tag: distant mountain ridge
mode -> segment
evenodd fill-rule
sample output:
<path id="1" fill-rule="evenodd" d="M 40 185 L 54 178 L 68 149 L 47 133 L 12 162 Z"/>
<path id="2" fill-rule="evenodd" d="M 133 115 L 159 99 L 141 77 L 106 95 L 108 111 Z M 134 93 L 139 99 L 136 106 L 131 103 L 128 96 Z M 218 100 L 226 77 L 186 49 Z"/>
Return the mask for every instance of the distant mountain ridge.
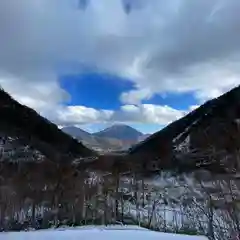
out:
<path id="1" fill-rule="evenodd" d="M 142 140 L 142 138 L 143 140 L 145 135 L 139 131 L 127 125 L 121 124 L 115 124 L 117 125 L 112 125 L 112 126 L 98 132 L 94 133 L 89 133 L 77 127 L 71 126 L 62 128 L 62 132 L 63 131 L 68 134 L 84 143 L 85 145 L 97 148 L 108 149 L 119 150 L 126 149 Z"/>
<path id="2" fill-rule="evenodd" d="M 143 137 L 143 133 L 127 125 L 120 124 L 116 124 L 101 131 L 93 134 L 94 135 L 100 137 L 114 138 L 116 139 L 130 141 L 128 140 L 134 141 L 138 141 L 138 140 L 142 135 Z"/>
<path id="3" fill-rule="evenodd" d="M 83 130 L 83 129 L 73 126 L 67 126 L 69 127 L 65 127 L 61 129 L 64 132 L 68 134 L 74 138 L 80 140 L 90 141 L 94 141 L 94 136 L 88 132 Z"/>

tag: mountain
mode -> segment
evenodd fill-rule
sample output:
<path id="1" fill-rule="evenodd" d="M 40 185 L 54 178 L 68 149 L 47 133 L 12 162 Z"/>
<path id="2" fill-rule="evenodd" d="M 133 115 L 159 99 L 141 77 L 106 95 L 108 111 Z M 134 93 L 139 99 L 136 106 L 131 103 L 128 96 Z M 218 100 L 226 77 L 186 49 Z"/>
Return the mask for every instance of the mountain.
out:
<path id="1" fill-rule="evenodd" d="M 76 138 L 85 138 L 85 139 L 92 136 L 91 135 L 91 134 L 77 127 L 73 126 L 69 126 L 67 127 L 63 127 L 61 130 L 66 133 Z"/>
<path id="2" fill-rule="evenodd" d="M 18 154 L 22 155 L 30 153 L 37 153 L 43 157 L 50 159 L 52 161 L 63 161 L 75 157 L 80 157 L 95 156 L 96 153 L 74 139 L 67 134 L 61 131 L 57 126 L 41 116 L 37 112 L 30 108 L 20 104 L 1 88 L 0 91 L 0 110 L 1 114 L 0 123 L 0 157 L 15 154 L 14 149 L 20 149 L 16 155 L 16 160 Z M 31 152 L 27 150 L 31 148 Z M 22 150 L 24 154 L 20 153 Z"/>
<path id="3" fill-rule="evenodd" d="M 142 133 L 131 127 L 126 125 L 120 124 L 116 124 L 101 131 L 93 134 L 95 135 L 95 136 L 107 138 L 112 138 L 128 142 L 136 142 L 140 139 L 139 138 L 143 136 L 143 133 Z"/>
<path id="4" fill-rule="evenodd" d="M 0 159 L 19 160 L 30 159 L 35 161 L 43 158 L 51 160 L 53 162 L 68 162 L 74 159 L 82 159 L 82 157 L 98 157 L 94 168 L 104 168 L 110 170 L 114 170 L 117 166 L 122 171 L 128 170 L 135 171 L 135 167 L 139 166 L 146 171 L 150 168 L 165 168 L 180 166 L 185 172 L 189 169 L 197 168 L 201 167 L 220 172 L 229 171 L 234 172 L 240 168 L 240 87 L 237 87 L 215 99 L 209 101 L 182 118 L 170 124 L 160 131 L 148 137 L 144 140 L 130 148 L 128 151 L 120 151 L 145 137 L 144 135 L 133 128 L 125 125 L 115 125 L 97 133 L 91 134 L 79 129 L 71 127 L 64 130 L 67 134 L 60 130 L 57 126 L 41 116 L 35 111 L 19 103 L 3 90 L 0 90 L 0 110 L 1 114 L 0 123 Z M 118 153 L 101 156 L 91 149 L 92 146 L 107 149 L 119 150 Z M 69 134 L 73 136 L 78 139 L 73 139 Z"/>
<path id="5" fill-rule="evenodd" d="M 138 138 L 138 142 L 142 142 L 143 141 L 152 135 L 150 134 L 144 134 Z"/>
<path id="6" fill-rule="evenodd" d="M 120 150 L 124 147 L 122 142 L 120 140 L 116 139 L 106 138 L 95 136 L 94 135 L 94 134 L 89 133 L 77 127 L 73 126 L 67 126 L 69 127 L 64 127 L 63 126 L 62 131 L 68 134 L 74 138 L 82 142 L 85 146 L 98 150 L 98 151 L 110 149 L 115 150 Z"/>
<path id="7" fill-rule="evenodd" d="M 76 139 L 81 140 L 88 142 L 90 143 L 88 144 L 93 144 L 93 146 L 97 142 L 93 135 L 85 131 L 80 128 L 73 126 L 69 126 L 67 127 L 63 127 L 61 130 L 71 136 Z"/>
<path id="8" fill-rule="evenodd" d="M 62 128 L 62 132 L 63 131 L 76 139 L 80 140 L 81 142 L 87 146 L 100 150 L 105 150 L 109 149 L 114 150 L 121 150 L 129 148 L 131 145 L 135 144 L 140 140 L 138 136 L 144 136 L 144 135 L 133 128 L 130 127 L 125 125 L 113 125 L 113 126 L 104 130 L 103 131 L 91 134 L 77 127 L 71 126 Z"/>
<path id="9" fill-rule="evenodd" d="M 203 165 L 214 171 L 235 171 L 236 169 L 240 169 L 240 159 L 238 155 L 236 155 L 240 149 L 240 86 L 239 86 L 217 98 L 211 100 L 207 102 L 182 118 L 170 124 L 165 128 L 150 136 L 143 141 L 129 149 L 128 154 L 137 158 L 139 157 L 142 161 L 148 161 L 148 165 L 152 161 L 157 161 L 159 165 L 170 166 L 181 164 L 192 165 L 192 167 Z"/>

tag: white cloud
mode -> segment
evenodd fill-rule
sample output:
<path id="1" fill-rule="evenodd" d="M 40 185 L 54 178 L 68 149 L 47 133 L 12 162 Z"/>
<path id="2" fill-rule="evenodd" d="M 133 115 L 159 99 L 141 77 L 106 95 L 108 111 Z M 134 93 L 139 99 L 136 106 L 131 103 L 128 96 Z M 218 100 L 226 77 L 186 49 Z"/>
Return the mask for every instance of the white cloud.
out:
<path id="1" fill-rule="evenodd" d="M 167 106 L 148 104 L 137 105 L 123 105 L 120 111 L 114 113 L 113 118 L 113 119 L 117 119 L 119 121 L 139 122 L 148 123 L 156 123 L 161 125 L 165 125 L 183 116 L 184 115 L 184 111 L 177 110 Z"/>
<path id="2" fill-rule="evenodd" d="M 149 104 L 145 104 L 141 105 L 123 105 L 120 109 L 116 111 L 104 110 L 97 110 L 92 108 L 88 108 L 84 106 L 62 106 L 55 109 L 55 112 L 45 112 L 49 119 L 61 126 L 68 125 L 90 124 L 93 123 L 134 123 L 145 123 L 150 124 L 152 123 L 161 125 L 165 125 L 173 121 L 178 119 L 184 115 L 185 111 L 176 110 L 168 106 L 155 105 Z"/>
<path id="3" fill-rule="evenodd" d="M 142 99 L 148 100 L 152 97 L 152 93 L 150 89 L 138 89 L 136 90 L 132 90 L 128 92 L 125 92 L 121 94 L 120 98 L 123 103 L 134 104 L 140 104 Z"/>
<path id="4" fill-rule="evenodd" d="M 60 125 L 73 125 L 80 124 L 93 123 L 104 122 L 108 121 L 111 117 L 113 113 L 113 111 L 107 110 L 95 110 L 97 109 L 90 108 L 83 106 L 62 106 L 57 108 L 55 113 L 51 116 L 47 116 L 53 121 Z"/>
<path id="5" fill-rule="evenodd" d="M 124 114 L 134 111 L 142 117 L 143 121 L 166 122 L 156 111 L 160 112 L 165 110 L 174 115 L 178 113 L 164 107 L 156 108 L 151 106 L 141 105 L 141 100 L 146 99 L 157 93 L 175 92 L 179 93 L 193 91 L 197 99 L 202 102 L 209 98 L 217 96 L 240 83 L 240 33 L 239 29 L 240 21 L 240 0 L 173 0 L 169 1 L 161 0 L 135 0 L 130 14 L 125 14 L 120 0 L 91 0 L 85 11 L 81 11 L 77 0 L 0 0 L 0 84 L 16 98 L 20 101 L 38 110 L 53 119 L 60 116 L 52 116 L 53 112 L 60 114 L 63 109 L 60 103 L 70 97 L 59 86 L 58 77 L 65 73 L 74 73 L 83 71 L 85 67 L 126 77 L 135 84 L 136 89 L 122 94 L 121 99 L 124 105 L 130 104 L 128 107 L 124 106 L 120 112 Z M 103 111 L 99 113 L 92 110 L 70 108 L 66 110 L 69 118 L 84 121 L 91 119 L 108 119 L 110 114 Z M 137 108 L 128 109 L 131 104 L 139 104 Z M 79 113 L 89 111 L 85 117 Z M 168 115 L 167 119 L 172 119 L 172 115 Z M 110 113 L 115 116 L 120 113 Z M 62 109 L 57 111 L 51 109 Z"/>

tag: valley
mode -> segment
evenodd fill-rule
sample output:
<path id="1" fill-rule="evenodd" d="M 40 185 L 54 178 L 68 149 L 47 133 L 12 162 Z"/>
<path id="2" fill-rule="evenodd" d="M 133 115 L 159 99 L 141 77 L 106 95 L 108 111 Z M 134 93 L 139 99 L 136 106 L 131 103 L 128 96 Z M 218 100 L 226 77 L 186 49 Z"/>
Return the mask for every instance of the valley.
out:
<path id="1" fill-rule="evenodd" d="M 131 127 L 127 125 L 121 124 L 116 124 L 101 131 L 93 133 L 86 132 L 80 128 L 73 126 L 63 127 L 61 130 L 81 142 L 86 146 L 95 150 L 99 152 L 106 152 L 123 151 L 128 149 L 132 146 L 142 141 L 150 135 L 148 134 L 144 134 Z"/>

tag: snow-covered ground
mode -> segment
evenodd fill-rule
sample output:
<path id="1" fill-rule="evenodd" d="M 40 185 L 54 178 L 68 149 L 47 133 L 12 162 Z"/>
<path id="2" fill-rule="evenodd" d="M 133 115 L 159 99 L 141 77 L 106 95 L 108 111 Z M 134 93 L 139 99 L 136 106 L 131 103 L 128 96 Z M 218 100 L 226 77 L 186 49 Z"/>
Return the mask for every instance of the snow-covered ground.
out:
<path id="1" fill-rule="evenodd" d="M 75 240 L 79 239 L 84 240 L 121 240 L 126 239 L 126 240 L 130 239 L 147 240 L 207 240 L 207 237 L 197 236 L 192 236 L 163 233 L 152 231 L 136 226 L 124 227 L 126 226 L 120 227 L 111 226 L 109 227 L 91 227 L 69 228 L 63 228 L 55 230 L 51 229 L 47 230 L 34 231 L 26 232 L 16 232 L 0 233 L 0 239 L 3 240 L 33 240 L 31 239 L 38 240 L 45 240 L 48 238 L 52 240 Z"/>

